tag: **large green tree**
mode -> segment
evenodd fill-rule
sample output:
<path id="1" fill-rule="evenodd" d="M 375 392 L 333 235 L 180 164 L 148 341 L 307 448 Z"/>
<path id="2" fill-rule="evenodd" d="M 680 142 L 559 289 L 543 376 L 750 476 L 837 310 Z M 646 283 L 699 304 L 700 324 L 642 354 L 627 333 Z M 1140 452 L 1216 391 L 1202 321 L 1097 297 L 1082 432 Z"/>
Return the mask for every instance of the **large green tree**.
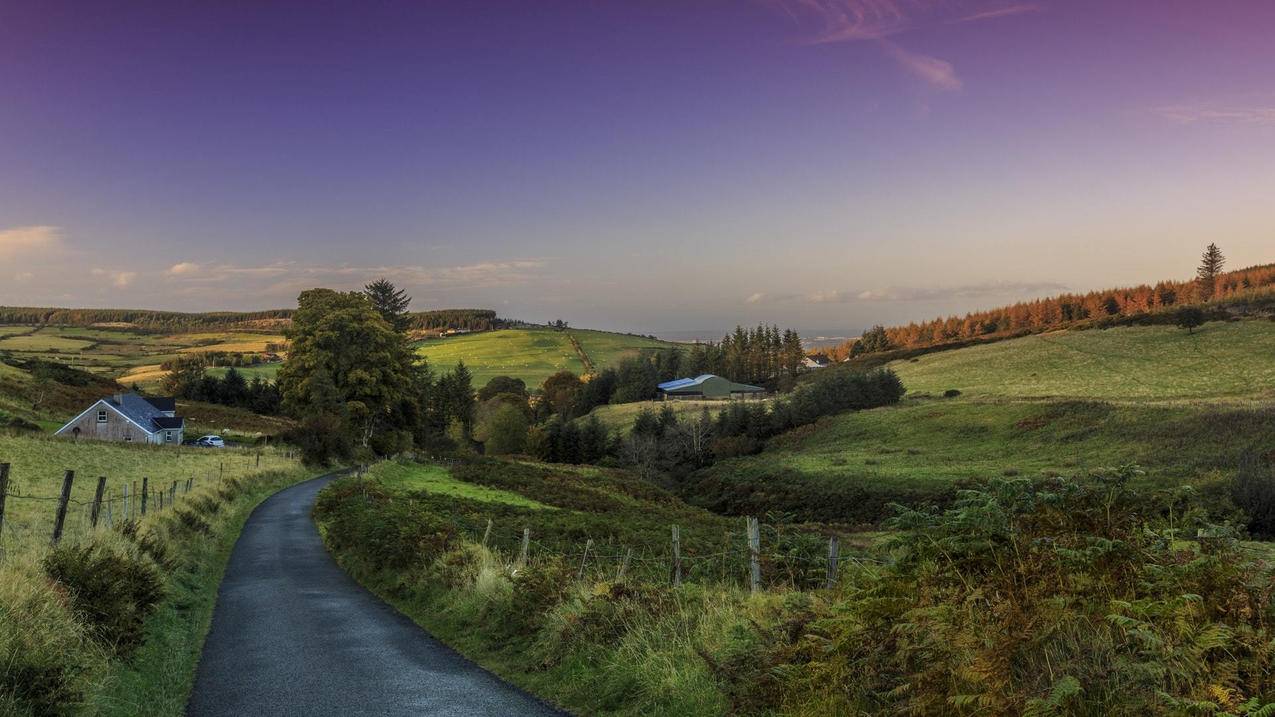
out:
<path id="1" fill-rule="evenodd" d="M 304 420 L 318 413 L 337 418 L 354 441 L 366 448 L 372 447 L 377 432 L 406 429 L 392 424 L 401 397 L 414 395 L 416 374 L 412 353 L 406 339 L 387 322 L 364 293 L 313 289 L 301 294 L 288 335 L 292 345 L 287 360 L 279 372 L 278 381 L 286 411 Z"/>

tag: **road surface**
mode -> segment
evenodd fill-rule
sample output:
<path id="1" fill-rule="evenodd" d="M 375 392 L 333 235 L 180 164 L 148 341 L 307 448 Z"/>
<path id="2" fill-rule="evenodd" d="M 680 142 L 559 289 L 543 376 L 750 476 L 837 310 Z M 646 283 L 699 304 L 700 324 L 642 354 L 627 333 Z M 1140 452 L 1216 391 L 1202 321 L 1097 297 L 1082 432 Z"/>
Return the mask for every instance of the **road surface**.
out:
<path id="1" fill-rule="evenodd" d="M 234 548 L 225 575 L 187 709 L 190 717 L 235 716 L 265 717 L 280 715 L 546 716 L 563 714 L 505 683 L 429 636 L 417 625 L 352 580 L 327 553 L 309 515 L 318 491 L 336 476 L 324 476 L 284 490 L 267 499 L 250 516 Z"/>

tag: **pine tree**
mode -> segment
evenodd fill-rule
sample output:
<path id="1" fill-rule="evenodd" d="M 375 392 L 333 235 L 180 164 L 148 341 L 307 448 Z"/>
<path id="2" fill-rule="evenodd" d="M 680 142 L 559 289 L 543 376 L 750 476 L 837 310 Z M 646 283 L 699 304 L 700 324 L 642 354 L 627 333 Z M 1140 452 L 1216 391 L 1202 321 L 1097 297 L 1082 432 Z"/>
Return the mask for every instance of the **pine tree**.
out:
<path id="1" fill-rule="evenodd" d="M 399 289 L 387 279 L 381 278 L 365 286 L 364 292 L 378 313 L 398 332 L 402 333 L 409 327 L 410 320 L 407 310 L 412 298 L 406 295 L 405 290 Z"/>
<path id="2" fill-rule="evenodd" d="M 1216 280 L 1225 263 L 1225 259 L 1219 247 L 1215 243 L 1210 243 L 1203 254 L 1200 266 L 1197 271 L 1197 297 L 1199 301 L 1206 302 L 1213 299 L 1216 291 Z"/>

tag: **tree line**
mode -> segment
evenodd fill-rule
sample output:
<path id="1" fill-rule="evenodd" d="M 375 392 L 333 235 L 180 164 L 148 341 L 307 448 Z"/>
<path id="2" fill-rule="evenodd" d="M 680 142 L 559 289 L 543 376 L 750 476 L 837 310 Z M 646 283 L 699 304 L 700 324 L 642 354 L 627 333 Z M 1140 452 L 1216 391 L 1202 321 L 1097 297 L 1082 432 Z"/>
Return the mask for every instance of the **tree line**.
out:
<path id="1" fill-rule="evenodd" d="M 143 331 L 179 331 L 250 326 L 257 322 L 287 322 L 293 318 L 295 309 L 279 309 L 245 312 L 179 312 L 148 310 L 110 309 L 74 309 L 43 307 L 0 307 L 0 324 L 75 326 L 84 327 L 100 324 L 128 324 L 130 328 Z M 495 311 L 484 309 L 440 309 L 405 314 L 406 329 L 462 329 L 475 331 L 502 328 L 512 322 L 498 317 Z"/>
<path id="2" fill-rule="evenodd" d="M 1223 273 L 1225 258 L 1216 244 L 1210 244 L 1205 251 L 1195 279 L 1179 281 L 1162 281 L 1155 284 L 1097 291 L 1080 294 L 1071 293 L 1023 302 L 993 309 L 893 327 L 875 326 L 860 339 L 843 344 L 826 352 L 835 359 L 843 359 L 849 356 L 902 348 L 917 348 L 974 339 L 1020 335 L 1096 324 L 1160 312 L 1167 314 L 1178 307 L 1244 299 L 1275 290 L 1275 264 L 1261 265 Z"/>

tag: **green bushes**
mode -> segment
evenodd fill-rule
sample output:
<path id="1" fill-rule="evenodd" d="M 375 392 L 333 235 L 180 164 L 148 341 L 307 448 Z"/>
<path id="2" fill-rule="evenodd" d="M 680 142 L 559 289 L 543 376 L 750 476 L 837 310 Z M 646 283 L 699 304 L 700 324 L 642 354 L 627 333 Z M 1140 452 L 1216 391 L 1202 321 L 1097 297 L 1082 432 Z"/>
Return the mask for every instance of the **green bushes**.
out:
<path id="1" fill-rule="evenodd" d="M 1275 468 L 1271 464 L 1270 458 L 1251 450 L 1241 457 L 1240 464 L 1231 485 L 1231 497 L 1237 507 L 1246 514 L 1248 530 L 1254 535 L 1268 538 L 1275 537 Z"/>
<path id="2" fill-rule="evenodd" d="M 50 551 L 42 561 L 42 566 L 49 577 L 65 589 L 71 606 L 77 616 L 88 628 L 93 638 L 118 655 L 127 656 L 141 643 L 145 619 L 164 596 L 163 578 L 152 562 L 129 550 L 103 543 L 61 544 Z"/>
<path id="3" fill-rule="evenodd" d="M 30 714 L 40 716 L 70 714 L 83 702 L 105 660 L 105 651 L 85 636 L 62 589 L 47 579 L 37 564 L 9 561 L 0 565 L 0 714 Z"/>

